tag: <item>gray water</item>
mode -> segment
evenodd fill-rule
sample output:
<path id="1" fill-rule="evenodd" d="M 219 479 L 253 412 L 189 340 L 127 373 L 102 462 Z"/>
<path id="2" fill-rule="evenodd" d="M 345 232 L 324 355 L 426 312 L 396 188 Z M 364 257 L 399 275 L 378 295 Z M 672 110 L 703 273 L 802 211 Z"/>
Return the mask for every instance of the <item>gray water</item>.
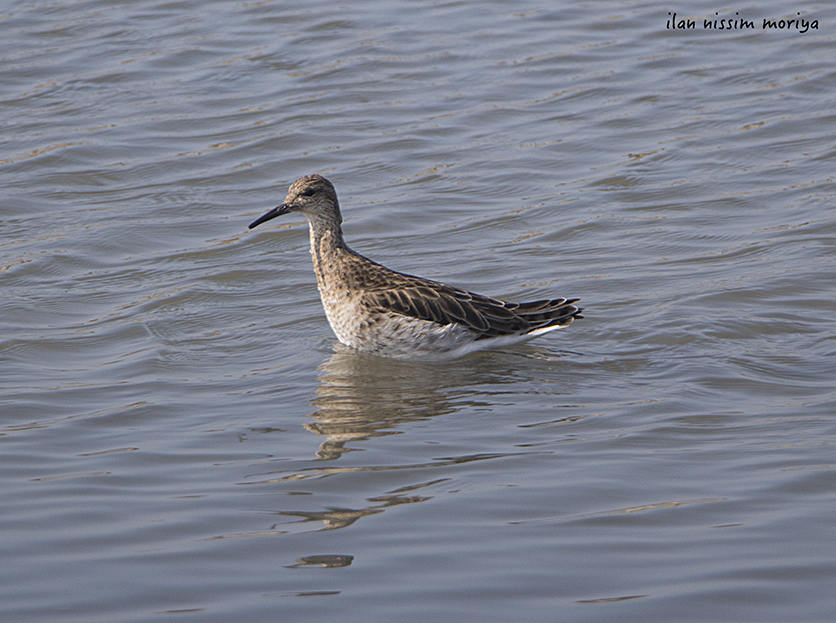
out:
<path id="1" fill-rule="evenodd" d="M 7 2 L 0 13 L 2 217 L 0 231 L 0 621 L 266 621 L 832 621 L 836 610 L 836 388 L 834 384 L 835 9 L 827 4 L 658 5 L 649 3 L 365 2 L 88 2 Z M 282 200 L 290 181 L 316 171 L 333 179 L 341 199 L 347 240 L 357 251 L 396 269 L 512 300 L 579 295 L 586 318 L 529 344 L 441 363 L 395 362 L 359 354 L 336 344 L 318 301 L 303 218 L 287 216 L 249 232 L 246 224 Z M 816 29 L 762 30 L 762 18 L 795 18 L 818 19 Z M 755 29 L 704 30 L 703 19 L 734 16 L 754 21 Z M 667 30 L 668 10 L 697 21 L 695 30 Z"/>

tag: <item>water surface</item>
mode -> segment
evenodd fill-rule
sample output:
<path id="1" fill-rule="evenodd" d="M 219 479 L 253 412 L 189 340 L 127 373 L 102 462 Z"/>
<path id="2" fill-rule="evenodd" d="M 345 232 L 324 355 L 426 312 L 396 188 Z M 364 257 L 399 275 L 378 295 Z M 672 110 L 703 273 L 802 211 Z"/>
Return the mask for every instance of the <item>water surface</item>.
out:
<path id="1" fill-rule="evenodd" d="M 0 17 L 3 215 L 0 225 L 0 527 L 0 618 L 11 621 L 304 620 L 607 621 L 831 621 L 834 610 L 836 477 L 834 365 L 833 62 L 835 12 L 827 6 L 743 5 L 731 8 L 757 23 L 753 31 L 666 30 L 669 9 L 703 23 L 718 7 L 661 7 L 643 2 L 546 5 L 491 2 L 131 2 L 89 2 L 11 3 Z M 395 362 L 359 354 L 336 344 L 318 302 L 304 221 L 292 215 L 250 232 L 246 224 L 281 201 L 290 181 L 310 172 L 325 173 L 338 187 L 348 241 L 356 250 L 391 267 L 511 300 L 580 295 L 587 312 L 574 326 L 526 345 L 443 363 Z M 820 22 L 817 30 L 762 31 L 762 17 L 791 18 L 797 10 Z"/>

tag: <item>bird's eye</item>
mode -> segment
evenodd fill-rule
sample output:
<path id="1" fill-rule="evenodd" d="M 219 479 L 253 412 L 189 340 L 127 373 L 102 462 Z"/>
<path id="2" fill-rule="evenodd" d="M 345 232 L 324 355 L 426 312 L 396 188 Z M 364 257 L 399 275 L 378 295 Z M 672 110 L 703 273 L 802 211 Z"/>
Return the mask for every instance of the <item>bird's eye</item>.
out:
<path id="1" fill-rule="evenodd" d="M 316 191 L 315 189 L 311 188 L 306 188 L 301 194 L 302 196 L 309 197 L 314 195 Z"/>

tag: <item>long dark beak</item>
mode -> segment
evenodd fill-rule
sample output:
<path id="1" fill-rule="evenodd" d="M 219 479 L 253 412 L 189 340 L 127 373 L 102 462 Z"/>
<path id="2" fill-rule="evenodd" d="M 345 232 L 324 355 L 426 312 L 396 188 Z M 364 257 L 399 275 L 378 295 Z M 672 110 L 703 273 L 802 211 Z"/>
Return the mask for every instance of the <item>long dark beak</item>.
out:
<path id="1" fill-rule="evenodd" d="M 251 223 L 248 228 L 251 229 L 265 222 L 282 215 L 289 213 L 291 210 L 287 204 L 283 204 L 272 209 Z"/>

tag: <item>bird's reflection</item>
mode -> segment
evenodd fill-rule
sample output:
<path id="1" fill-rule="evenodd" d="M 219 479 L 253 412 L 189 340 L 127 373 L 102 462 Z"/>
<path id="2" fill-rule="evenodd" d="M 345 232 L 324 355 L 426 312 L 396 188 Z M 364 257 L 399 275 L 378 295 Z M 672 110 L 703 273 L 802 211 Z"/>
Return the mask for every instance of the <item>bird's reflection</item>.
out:
<path id="1" fill-rule="evenodd" d="M 316 421 L 305 424 L 306 429 L 324 438 L 317 453 L 318 459 L 336 459 L 349 450 L 346 443 L 398 433 L 398 426 L 405 422 L 448 414 L 472 403 L 473 385 L 498 382 L 496 368 L 488 365 L 489 354 L 480 353 L 467 358 L 466 364 L 454 361 L 442 363 L 403 362 L 364 354 L 337 344 L 334 354 L 320 366 L 319 385 L 311 402 L 318 410 L 308 416 Z M 506 376 L 503 382 L 514 382 Z"/>
<path id="2" fill-rule="evenodd" d="M 320 506 L 313 497 L 307 498 L 307 508 L 281 508 L 271 512 L 291 520 L 274 525 L 266 534 L 293 533 L 313 524 L 325 531 L 350 527 L 361 518 L 377 515 L 390 508 L 432 500 L 437 487 L 450 480 L 451 468 L 473 462 L 498 460 L 527 451 L 499 452 L 433 456 L 423 456 L 423 460 L 358 462 L 337 461 L 345 453 L 366 448 L 360 443 L 353 449 L 351 443 L 402 433 L 413 422 L 450 414 L 465 409 L 493 408 L 499 396 L 518 391 L 508 386 L 531 381 L 531 366 L 520 365 L 520 358 L 541 360 L 540 351 L 523 346 L 501 352 L 482 352 L 448 362 L 406 362 L 378 357 L 336 345 L 333 354 L 319 366 L 318 386 L 310 403 L 317 409 L 310 414 L 304 428 L 322 438 L 313 464 L 283 466 L 276 472 L 259 475 L 259 480 L 249 480 L 246 484 L 256 486 L 310 482 L 306 495 L 314 493 L 316 480 L 335 476 L 352 482 L 345 497 L 352 500 L 362 489 L 363 503 L 341 506 Z M 392 478 L 379 479 L 387 488 L 370 497 L 368 487 L 377 488 L 375 474 L 403 473 L 398 487 L 389 489 Z M 292 500 L 301 500 L 296 495 L 283 499 L 283 506 Z"/>

